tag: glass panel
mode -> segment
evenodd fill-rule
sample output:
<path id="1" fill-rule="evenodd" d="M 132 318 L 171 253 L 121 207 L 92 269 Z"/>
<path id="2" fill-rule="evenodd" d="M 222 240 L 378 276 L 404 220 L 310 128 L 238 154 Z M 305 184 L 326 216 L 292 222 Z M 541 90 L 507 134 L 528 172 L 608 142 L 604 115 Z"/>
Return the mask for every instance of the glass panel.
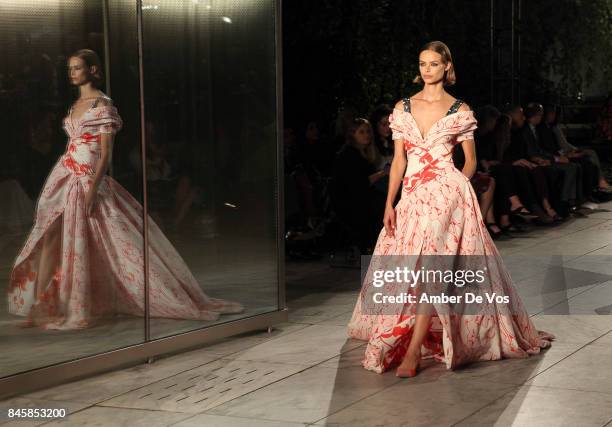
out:
<path id="1" fill-rule="evenodd" d="M 271 0 L 230 0 L 226 1 L 156 0 L 143 3 L 145 100 L 147 155 L 147 190 L 150 215 L 153 219 L 149 228 L 150 250 L 150 291 L 152 337 L 161 337 L 278 309 L 277 207 L 275 28 L 275 2 Z"/>
<path id="2" fill-rule="evenodd" d="M 125 187 L 140 199 L 139 177 L 129 163 L 130 146 L 138 144 L 138 92 L 135 7 L 112 1 L 106 14 L 103 1 L 67 0 L 0 0 L 0 48 L 3 58 L 0 64 L 0 126 L 3 131 L 2 145 L 3 161 L 0 167 L 0 291 L 5 297 L 0 299 L 1 344 L 0 377 L 143 342 L 143 318 L 126 314 L 142 314 L 143 300 L 142 220 L 137 216 L 139 200 L 131 198 Z M 115 140 L 116 149 L 110 165 L 110 177 L 102 175 L 91 214 L 85 208 L 86 196 L 100 167 L 101 154 L 119 123 L 108 100 L 87 99 L 76 105 L 72 117 L 64 121 L 69 107 L 79 96 L 80 79 L 90 80 L 89 67 L 81 68 L 84 59 L 78 59 L 69 74 L 67 64 L 72 52 L 85 48 L 93 49 L 101 58 L 100 74 L 109 76 L 100 88 L 113 97 L 124 123 Z"/>

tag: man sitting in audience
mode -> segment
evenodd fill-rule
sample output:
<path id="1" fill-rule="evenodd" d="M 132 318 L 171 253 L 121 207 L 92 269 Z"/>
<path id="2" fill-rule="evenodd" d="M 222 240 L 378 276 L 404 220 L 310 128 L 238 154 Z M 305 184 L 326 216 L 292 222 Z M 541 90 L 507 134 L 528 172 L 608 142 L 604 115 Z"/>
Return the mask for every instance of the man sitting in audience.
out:
<path id="1" fill-rule="evenodd" d="M 597 186 L 597 173 L 596 166 L 587 157 L 579 156 L 570 157 L 563 154 L 557 141 L 553 128 L 555 124 L 553 113 L 556 115 L 555 110 L 553 106 L 549 106 L 536 130 L 538 142 L 541 148 L 546 152 L 552 154 L 557 161 L 577 165 L 582 173 L 582 179 L 577 182 L 582 184 L 582 193 L 584 201 L 582 207 L 593 209 L 599 207 L 593 201 L 593 193 Z"/>
<path id="2" fill-rule="evenodd" d="M 521 131 L 521 136 L 526 143 L 529 160 L 541 166 L 549 166 L 553 169 L 558 170 L 563 172 L 561 195 L 561 199 L 563 210 L 567 210 L 574 211 L 586 201 L 583 189 L 583 171 L 580 164 L 570 163 L 567 156 L 557 155 L 548 151 L 543 148 L 537 131 L 537 127 L 542 121 L 544 110 L 542 105 L 534 102 L 528 104 L 525 110 L 525 114 L 527 121 Z"/>
<path id="3" fill-rule="evenodd" d="M 579 162 L 584 168 L 589 170 L 593 181 L 590 191 L 595 190 L 607 193 L 612 192 L 612 187 L 608 182 L 603 174 L 600 160 L 596 151 L 591 149 L 580 149 L 569 143 L 564 133 L 559 124 L 560 118 L 560 112 L 558 107 L 554 105 L 545 106 L 544 118 L 538 129 L 541 134 L 540 138 L 544 144 L 548 144 L 557 152 L 568 157 L 570 161 Z"/>
<path id="4" fill-rule="evenodd" d="M 525 116 L 521 105 L 506 105 L 504 111 L 511 121 L 511 129 L 504 129 L 505 121 L 500 119 L 499 134 L 497 138 L 501 145 L 500 152 L 504 162 L 509 162 L 514 166 L 521 167 L 529 173 L 530 183 L 519 183 L 524 196 L 527 190 L 531 185 L 538 200 L 547 213 L 554 221 L 559 222 L 570 213 L 561 211 L 562 215 L 556 213 L 560 208 L 560 185 L 563 179 L 564 172 L 551 167 L 537 164 L 529 160 L 528 145 L 522 133 L 525 126 Z M 509 139 L 509 143 L 503 141 Z"/>

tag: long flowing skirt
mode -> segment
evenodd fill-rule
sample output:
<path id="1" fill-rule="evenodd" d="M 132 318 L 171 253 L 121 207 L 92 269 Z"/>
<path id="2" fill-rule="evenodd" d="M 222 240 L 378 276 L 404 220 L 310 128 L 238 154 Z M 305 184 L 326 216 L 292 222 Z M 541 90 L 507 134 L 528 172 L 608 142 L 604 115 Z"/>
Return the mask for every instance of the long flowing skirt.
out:
<path id="1" fill-rule="evenodd" d="M 55 329 L 76 329 L 90 326 L 97 318 L 119 313 L 140 316 L 144 314 L 144 285 L 143 208 L 123 187 L 110 177 L 104 177 L 100 185 L 93 213 L 88 216 L 85 209 L 85 196 L 92 181 L 89 175 L 76 176 L 58 162 L 47 179 L 36 208 L 35 224 L 16 260 L 11 274 L 8 297 L 9 313 L 26 317 L 33 324 Z M 240 303 L 208 297 L 202 290 L 182 258 L 154 222 L 149 218 L 149 300 L 151 316 L 180 319 L 215 320 L 223 313 L 237 313 L 245 310 Z"/>
<path id="2" fill-rule="evenodd" d="M 486 301 L 466 314 L 459 313 L 447 303 L 431 303 L 432 319 L 429 331 L 422 345 L 422 354 L 446 363 L 449 369 L 474 361 L 527 357 L 550 345 L 553 335 L 536 330 L 524 307 L 500 256 L 484 224 L 477 199 L 469 180 L 459 171 L 452 166 L 446 173 L 412 188 L 404 187 L 401 198 L 396 207 L 395 237 L 387 236 L 384 227 L 380 233 L 352 317 L 348 325 L 348 336 L 368 341 L 363 366 L 367 369 L 380 373 L 401 362 L 407 350 L 414 328 L 416 316 L 419 312 L 418 295 L 415 303 L 373 304 L 371 298 L 374 293 L 372 272 L 384 266 L 386 256 L 410 256 L 415 258 L 413 266 L 431 263 L 429 256 L 478 256 L 487 263 L 487 292 L 508 298 L 510 304 Z M 410 293 L 418 288 L 408 288 Z"/>

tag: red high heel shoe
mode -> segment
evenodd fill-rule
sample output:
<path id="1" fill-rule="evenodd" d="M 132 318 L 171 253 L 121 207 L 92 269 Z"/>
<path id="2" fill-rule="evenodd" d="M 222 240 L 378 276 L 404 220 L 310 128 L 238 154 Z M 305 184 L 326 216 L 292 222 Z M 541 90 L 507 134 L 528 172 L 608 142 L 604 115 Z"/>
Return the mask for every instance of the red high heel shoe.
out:
<path id="1" fill-rule="evenodd" d="M 416 367 L 414 368 L 410 368 L 402 367 L 400 364 L 396 370 L 396 376 L 402 378 L 409 378 L 414 377 L 416 376 L 420 366 L 420 361 L 418 361 Z"/>

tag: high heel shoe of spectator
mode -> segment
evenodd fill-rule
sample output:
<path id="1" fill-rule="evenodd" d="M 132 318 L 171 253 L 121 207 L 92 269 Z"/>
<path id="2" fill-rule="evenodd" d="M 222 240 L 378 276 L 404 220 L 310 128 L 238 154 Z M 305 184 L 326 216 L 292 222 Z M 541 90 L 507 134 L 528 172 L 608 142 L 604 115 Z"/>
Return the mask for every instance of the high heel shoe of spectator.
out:
<path id="1" fill-rule="evenodd" d="M 489 222 L 491 223 L 486 223 L 485 225 L 492 239 L 495 240 L 505 237 L 506 235 L 498 224 L 494 222 Z M 497 230 L 494 229 L 497 228 Z"/>
<path id="2" fill-rule="evenodd" d="M 510 211 L 510 216 L 513 220 L 517 221 L 526 222 L 530 221 L 539 217 L 537 214 L 533 213 L 522 205 Z"/>

